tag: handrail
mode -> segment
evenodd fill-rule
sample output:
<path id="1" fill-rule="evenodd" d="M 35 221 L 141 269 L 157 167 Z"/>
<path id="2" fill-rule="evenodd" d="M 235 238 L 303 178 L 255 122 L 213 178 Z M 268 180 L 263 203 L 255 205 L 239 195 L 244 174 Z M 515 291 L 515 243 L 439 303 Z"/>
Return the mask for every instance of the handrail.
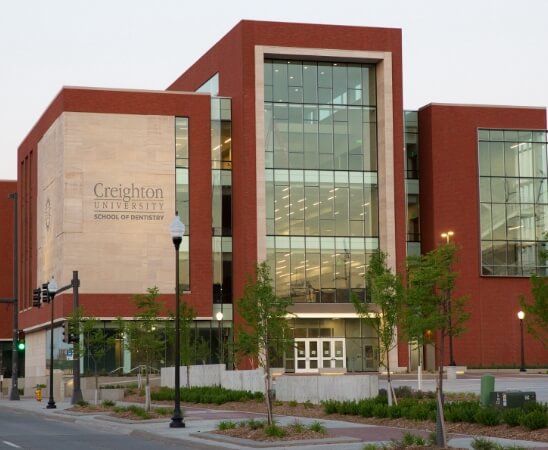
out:
<path id="1" fill-rule="evenodd" d="M 135 371 L 139 369 L 141 373 L 144 372 L 147 367 L 146 365 L 138 365 L 131 369 L 126 373 L 130 374 Z M 150 373 L 160 374 L 161 370 L 151 366 L 148 366 L 149 372 Z M 109 372 L 109 376 L 121 370 L 123 371 L 124 367 L 122 366 L 121 366 Z"/>

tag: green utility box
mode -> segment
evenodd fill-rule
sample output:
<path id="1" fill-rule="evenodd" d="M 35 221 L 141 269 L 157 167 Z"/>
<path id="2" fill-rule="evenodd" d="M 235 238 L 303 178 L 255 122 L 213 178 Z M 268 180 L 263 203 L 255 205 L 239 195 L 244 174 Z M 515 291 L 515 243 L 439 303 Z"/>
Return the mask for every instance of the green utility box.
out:
<path id="1" fill-rule="evenodd" d="M 496 391 L 491 393 L 490 398 L 490 404 L 497 407 L 508 408 L 515 408 L 522 407 L 525 403 L 530 402 L 536 402 L 536 393 L 528 391 Z"/>
<path id="2" fill-rule="evenodd" d="M 481 377 L 480 396 L 480 402 L 482 406 L 488 406 L 490 403 L 490 397 L 494 390 L 495 382 L 495 378 L 491 375 L 487 374 Z"/>

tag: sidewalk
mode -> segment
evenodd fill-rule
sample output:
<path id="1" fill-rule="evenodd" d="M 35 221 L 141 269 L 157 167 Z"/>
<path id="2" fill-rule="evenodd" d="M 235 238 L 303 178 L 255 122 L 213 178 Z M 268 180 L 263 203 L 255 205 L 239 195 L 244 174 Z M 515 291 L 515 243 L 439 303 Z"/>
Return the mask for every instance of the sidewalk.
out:
<path id="1" fill-rule="evenodd" d="M 111 417 L 99 414 L 80 414 L 64 411 L 71 406 L 69 402 L 57 402 L 57 409 L 50 410 L 46 409 L 47 402 L 38 402 L 33 399 L 24 398 L 19 401 L 0 400 L 0 408 L 23 410 L 33 414 L 38 414 L 61 420 L 73 422 L 90 428 L 106 430 L 124 435 L 134 435 L 149 436 L 159 440 L 192 444 L 203 448 L 244 449 L 260 448 L 265 450 L 289 447 L 295 449 L 350 450 L 362 450 L 365 444 L 370 443 L 381 445 L 390 443 L 392 439 L 399 440 L 406 431 L 410 431 L 414 434 L 429 437 L 427 431 L 405 429 L 383 426 L 368 425 L 332 420 L 319 420 L 327 429 L 329 437 L 319 440 L 283 441 L 276 443 L 263 443 L 232 438 L 211 433 L 223 419 L 236 421 L 264 417 L 262 414 L 234 411 L 215 410 L 198 407 L 184 407 L 186 427 L 181 429 L 169 428 L 169 419 L 136 422 Z M 505 446 L 516 446 L 530 448 L 548 448 L 548 443 L 490 438 L 488 438 Z M 474 437 L 462 435 L 449 435 L 448 446 L 462 448 L 470 448 Z M 289 424 L 297 420 L 306 425 L 316 421 L 315 419 L 286 416 L 276 416 L 276 420 L 282 425 Z"/>

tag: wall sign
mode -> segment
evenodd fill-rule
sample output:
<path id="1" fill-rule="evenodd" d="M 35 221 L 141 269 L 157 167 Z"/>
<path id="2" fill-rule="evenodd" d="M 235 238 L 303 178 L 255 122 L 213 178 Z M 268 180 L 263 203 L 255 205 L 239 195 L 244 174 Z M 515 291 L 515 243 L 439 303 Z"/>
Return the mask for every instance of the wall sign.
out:
<path id="1" fill-rule="evenodd" d="M 135 183 L 127 184 L 111 184 L 104 182 L 98 182 L 93 185 L 94 211 L 94 220 L 109 221 L 156 221 L 163 220 L 164 216 L 164 193 L 162 188 L 157 186 L 141 185 Z"/>

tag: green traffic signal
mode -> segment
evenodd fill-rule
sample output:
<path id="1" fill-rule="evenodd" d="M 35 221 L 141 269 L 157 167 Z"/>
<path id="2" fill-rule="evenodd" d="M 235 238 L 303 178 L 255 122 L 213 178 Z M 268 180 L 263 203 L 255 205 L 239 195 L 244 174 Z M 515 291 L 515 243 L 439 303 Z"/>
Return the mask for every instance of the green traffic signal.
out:
<path id="1" fill-rule="evenodd" d="M 19 351 L 21 351 L 25 350 L 25 343 L 24 341 L 20 341 L 17 343 L 17 347 Z"/>

